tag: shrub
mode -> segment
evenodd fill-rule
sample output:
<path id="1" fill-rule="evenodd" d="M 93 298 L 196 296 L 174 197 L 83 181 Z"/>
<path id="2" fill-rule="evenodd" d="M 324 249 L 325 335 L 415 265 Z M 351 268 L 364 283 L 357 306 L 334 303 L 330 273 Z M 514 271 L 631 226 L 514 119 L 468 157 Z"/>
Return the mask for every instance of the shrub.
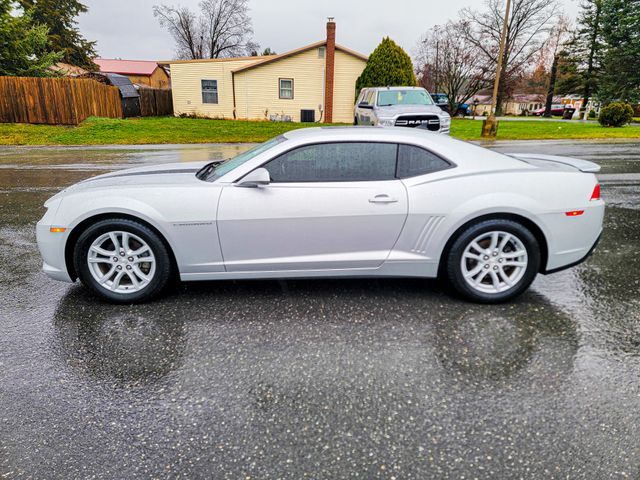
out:
<path id="1" fill-rule="evenodd" d="M 599 118 L 599 121 L 602 126 L 609 127 L 621 127 L 631 122 L 632 121 L 634 112 L 632 107 L 627 104 L 619 102 L 615 102 L 609 104 L 602 108 Z"/>
<path id="2" fill-rule="evenodd" d="M 594 120 L 592 119 L 596 119 L 597 115 L 595 110 L 593 109 L 591 109 L 588 114 L 588 118 Z"/>

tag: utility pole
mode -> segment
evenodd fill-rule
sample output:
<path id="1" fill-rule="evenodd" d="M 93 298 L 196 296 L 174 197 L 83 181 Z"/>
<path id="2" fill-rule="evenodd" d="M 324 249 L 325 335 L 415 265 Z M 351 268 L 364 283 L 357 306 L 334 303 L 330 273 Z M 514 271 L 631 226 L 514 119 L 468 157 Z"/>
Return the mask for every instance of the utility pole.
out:
<path id="1" fill-rule="evenodd" d="M 436 43 L 436 53 L 435 80 L 435 92 L 433 93 L 439 93 L 439 39 Z"/>
<path id="2" fill-rule="evenodd" d="M 495 115 L 502 71 L 507 38 L 508 34 L 509 20 L 511 8 L 511 0 L 507 0 L 506 5 L 506 9 L 501 39 L 494 86 L 491 109 L 489 117 L 483 122 L 482 137 L 487 137 L 491 138 L 496 137 L 499 123 Z"/>

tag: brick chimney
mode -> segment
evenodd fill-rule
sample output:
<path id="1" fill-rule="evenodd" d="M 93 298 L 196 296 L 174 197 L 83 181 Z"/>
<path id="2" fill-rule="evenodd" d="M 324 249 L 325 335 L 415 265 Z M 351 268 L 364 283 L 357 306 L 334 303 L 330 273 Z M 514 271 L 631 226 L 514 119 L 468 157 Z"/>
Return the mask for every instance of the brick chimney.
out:
<path id="1" fill-rule="evenodd" d="M 334 82 L 335 63 L 336 27 L 333 17 L 329 17 L 326 27 L 327 31 L 326 38 L 326 50 L 325 85 L 325 123 L 332 123 L 333 119 Z"/>

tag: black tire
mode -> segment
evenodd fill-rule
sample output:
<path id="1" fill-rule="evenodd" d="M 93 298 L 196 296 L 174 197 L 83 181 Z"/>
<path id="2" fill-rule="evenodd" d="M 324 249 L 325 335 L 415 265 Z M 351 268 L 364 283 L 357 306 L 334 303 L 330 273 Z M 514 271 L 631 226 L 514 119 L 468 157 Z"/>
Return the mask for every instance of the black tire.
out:
<path id="1" fill-rule="evenodd" d="M 529 287 L 539 272 L 541 260 L 540 246 L 534 234 L 524 226 L 516 221 L 503 219 L 490 219 L 470 225 L 457 235 L 444 259 L 443 272 L 446 279 L 458 295 L 470 301 L 488 304 L 502 303 L 513 299 L 525 292 Z M 481 291 L 472 287 L 464 277 L 462 259 L 466 249 L 475 239 L 490 232 L 504 232 L 515 236 L 525 248 L 527 253 L 527 265 L 524 269 L 524 275 L 506 291 L 491 293 Z M 484 260 L 475 263 L 478 267 Z"/>
<path id="2" fill-rule="evenodd" d="M 73 255 L 75 269 L 82 283 L 99 296 L 113 303 L 127 304 L 147 301 L 159 295 L 168 284 L 172 276 L 172 259 L 167 247 L 158 234 L 145 225 L 132 220 L 115 218 L 102 220 L 90 226 L 80 234 L 75 246 Z M 88 256 L 92 243 L 101 236 L 113 231 L 130 233 L 138 237 L 147 243 L 155 260 L 155 270 L 153 276 L 147 285 L 139 291 L 132 293 L 121 293 L 109 290 L 95 279 L 89 268 Z"/>

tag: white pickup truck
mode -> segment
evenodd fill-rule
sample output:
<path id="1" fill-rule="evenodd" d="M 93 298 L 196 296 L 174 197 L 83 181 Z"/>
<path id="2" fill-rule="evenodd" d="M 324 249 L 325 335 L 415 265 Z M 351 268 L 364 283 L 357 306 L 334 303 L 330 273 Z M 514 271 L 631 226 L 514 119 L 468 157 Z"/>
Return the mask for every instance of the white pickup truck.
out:
<path id="1" fill-rule="evenodd" d="M 450 134 L 451 118 L 449 114 L 438 107 L 430 95 L 424 88 L 416 87 L 380 87 L 376 88 L 366 88 L 361 91 L 355 106 L 354 125 L 373 125 L 403 127 L 416 127 L 444 134 Z"/>

